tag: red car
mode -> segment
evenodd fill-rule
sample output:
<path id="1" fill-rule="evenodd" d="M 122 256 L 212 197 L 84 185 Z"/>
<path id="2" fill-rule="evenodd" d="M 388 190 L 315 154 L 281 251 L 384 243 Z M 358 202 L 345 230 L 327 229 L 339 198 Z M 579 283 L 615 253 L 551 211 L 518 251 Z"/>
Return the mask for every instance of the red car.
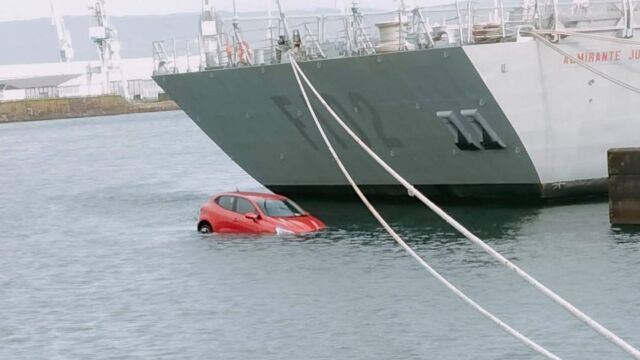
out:
<path id="1" fill-rule="evenodd" d="M 213 232 L 224 233 L 278 234 L 296 234 L 316 231 L 326 228 L 324 223 L 303 210 L 294 202 L 283 196 L 272 194 L 245 192 L 234 192 L 214 195 L 205 203 L 201 209 L 197 228 L 200 233 L 209 233 Z"/>

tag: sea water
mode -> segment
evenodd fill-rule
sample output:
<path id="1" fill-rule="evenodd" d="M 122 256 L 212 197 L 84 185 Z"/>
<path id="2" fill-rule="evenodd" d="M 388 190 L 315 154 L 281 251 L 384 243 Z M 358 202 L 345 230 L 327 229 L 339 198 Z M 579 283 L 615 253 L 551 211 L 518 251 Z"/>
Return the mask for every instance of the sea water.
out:
<path id="1" fill-rule="evenodd" d="M 0 125 L 0 359 L 493 359 L 533 359 L 540 358 L 448 292 L 393 242 L 357 202 L 315 201 L 307 204 L 329 224 L 328 231 L 300 237 L 204 236 L 196 232 L 196 218 L 200 205 L 214 192 L 234 190 L 261 190 L 261 186 L 242 171 L 181 112 Z M 459 220 L 502 253 L 597 320 L 633 344 L 640 346 L 640 231 L 609 227 L 607 203 L 542 207 L 458 206 L 446 207 Z M 403 237 L 439 271 L 478 302 L 545 347 L 566 359 L 623 359 L 627 356 L 506 270 L 411 199 L 377 204 Z"/>

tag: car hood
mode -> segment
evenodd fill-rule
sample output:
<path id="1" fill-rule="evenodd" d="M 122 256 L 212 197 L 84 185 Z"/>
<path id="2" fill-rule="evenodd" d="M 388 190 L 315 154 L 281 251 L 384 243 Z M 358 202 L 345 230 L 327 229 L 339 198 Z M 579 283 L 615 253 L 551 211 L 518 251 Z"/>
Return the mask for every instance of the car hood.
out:
<path id="1" fill-rule="evenodd" d="M 294 217 L 285 217 L 271 218 L 276 226 L 280 227 L 284 229 L 298 233 L 317 231 L 325 228 L 325 224 L 321 221 L 313 216 L 307 215 L 308 216 Z"/>

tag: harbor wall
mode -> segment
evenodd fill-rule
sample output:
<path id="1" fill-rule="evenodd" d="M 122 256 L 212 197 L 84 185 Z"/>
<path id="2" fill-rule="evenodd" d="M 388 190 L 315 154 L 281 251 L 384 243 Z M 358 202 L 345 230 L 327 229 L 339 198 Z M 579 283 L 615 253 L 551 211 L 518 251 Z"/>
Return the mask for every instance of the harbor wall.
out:
<path id="1" fill-rule="evenodd" d="M 0 102 L 0 123 L 9 122 L 31 121 L 57 119 L 127 114 L 134 113 L 166 111 L 179 110 L 179 108 L 173 101 L 169 100 L 154 102 L 130 102 L 119 96 L 98 96 L 94 97 L 63 98 L 30 100 Z"/>

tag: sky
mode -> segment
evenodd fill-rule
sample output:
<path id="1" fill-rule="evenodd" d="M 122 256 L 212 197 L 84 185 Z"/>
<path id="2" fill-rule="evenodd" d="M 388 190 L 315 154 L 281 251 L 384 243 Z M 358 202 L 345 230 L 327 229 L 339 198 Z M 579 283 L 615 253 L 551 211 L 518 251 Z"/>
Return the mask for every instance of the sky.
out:
<path id="1" fill-rule="evenodd" d="M 198 12 L 201 8 L 201 0 L 107 0 L 109 13 L 114 16 L 129 15 L 148 15 L 169 14 L 179 12 Z M 49 17 L 51 13 L 51 0 L 0 0 L 0 4 L 11 2 L 9 6 L 0 6 L 0 21 L 10 21 Z M 338 8 L 340 3 L 350 4 L 351 0 L 280 0 L 284 10 L 313 10 L 317 8 Z M 62 15 L 84 15 L 88 13 L 89 0 L 55 0 L 57 12 Z M 238 11 L 251 11 L 267 9 L 268 0 L 236 0 Z M 397 0 L 358 0 L 361 7 L 385 9 L 397 7 Z M 213 0 L 217 8 L 227 10 L 232 10 L 232 0 Z M 406 3 L 411 5 L 411 0 Z"/>

